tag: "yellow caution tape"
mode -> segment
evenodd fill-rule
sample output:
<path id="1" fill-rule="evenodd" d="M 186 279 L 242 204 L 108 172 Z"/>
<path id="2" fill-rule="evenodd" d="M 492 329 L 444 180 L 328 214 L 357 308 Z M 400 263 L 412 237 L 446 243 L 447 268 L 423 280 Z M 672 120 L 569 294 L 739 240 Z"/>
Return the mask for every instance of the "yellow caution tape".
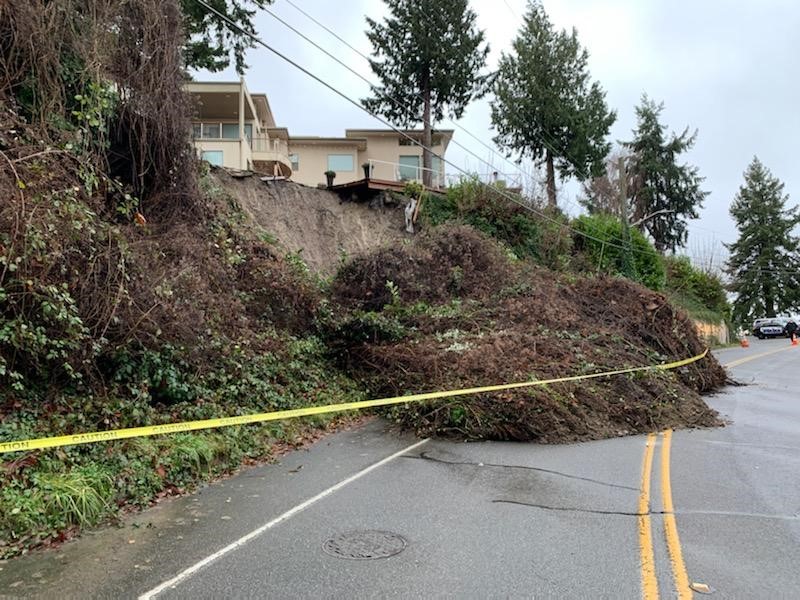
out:
<path id="1" fill-rule="evenodd" d="M 670 370 L 690 364 L 704 358 L 708 352 L 708 348 L 702 353 L 691 358 L 665 364 L 629 368 L 592 374 L 470 388 L 417 394 L 380 399 L 311 407 L 240 416 L 191 421 L 169 424 L 139 427 L 97 432 L 5 442 L 0 443 L 0 454 L 5 453 L 109 441 L 237 425 L 241 425 L 309 416 L 429 400 L 530 387 L 597 378 L 650 370 Z"/>

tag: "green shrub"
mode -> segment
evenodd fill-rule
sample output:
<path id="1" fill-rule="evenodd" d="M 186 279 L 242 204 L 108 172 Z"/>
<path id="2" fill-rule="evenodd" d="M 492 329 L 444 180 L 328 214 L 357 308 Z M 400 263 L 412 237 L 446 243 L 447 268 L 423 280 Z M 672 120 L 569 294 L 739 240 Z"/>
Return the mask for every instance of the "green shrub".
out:
<path id="1" fill-rule="evenodd" d="M 183 486 L 191 483 L 210 471 L 214 457 L 214 447 L 205 434 L 201 433 L 184 433 L 173 435 L 163 439 L 162 444 L 167 452 L 159 459 L 165 470 L 167 480 L 176 485 Z"/>
<path id="2" fill-rule="evenodd" d="M 0 314 L 5 315 L 0 325 L 0 386 L 7 381 L 16 392 L 23 392 L 33 381 L 60 376 L 67 381 L 78 381 L 82 375 L 74 369 L 71 360 L 79 351 L 88 338 L 88 331 L 81 319 L 74 301 L 66 285 L 42 285 L 29 280 L 25 282 L 11 278 L 8 287 L 0 286 Z"/>
<path id="3" fill-rule="evenodd" d="M 512 252 L 517 259 L 531 258 L 551 268 L 563 268 L 571 252 L 571 238 L 566 229 L 567 221 L 562 214 L 556 211 L 548 214 L 546 218 L 525 207 L 530 202 L 518 193 L 506 189 L 502 183 L 487 185 L 475 178 L 465 178 L 449 188 L 446 197 L 430 196 L 423 205 L 422 214 L 424 222 L 434 227 L 450 221 L 460 221 L 499 241 Z M 535 209 L 541 214 L 549 209 Z"/>
<path id="4" fill-rule="evenodd" d="M 642 233 L 634 228 L 628 228 L 630 236 L 629 249 L 626 254 L 624 239 L 626 234 L 622 223 L 615 218 L 607 215 L 583 215 L 573 220 L 572 227 L 583 234 L 575 233 L 575 248 L 589 260 L 592 267 L 603 273 L 628 277 L 651 289 L 659 291 L 664 289 L 666 280 L 665 269 L 662 258 Z"/>
<path id="5" fill-rule="evenodd" d="M 144 349 L 137 351 L 130 349 L 121 350 L 112 357 L 105 368 L 115 383 L 126 387 L 134 397 L 141 396 L 143 388 L 147 390 L 147 400 L 170 404 L 194 399 L 199 393 L 196 384 L 192 383 L 192 379 L 189 366 L 181 356 L 181 350 L 166 343 L 159 351 Z"/>
<path id="6" fill-rule="evenodd" d="M 701 270 L 693 266 L 688 257 L 663 257 L 666 269 L 666 287 L 671 297 L 695 318 L 708 322 L 717 323 L 730 320 L 731 308 L 721 279 L 715 275 Z"/>
<path id="7" fill-rule="evenodd" d="M 391 313 L 371 311 L 356 310 L 348 318 L 334 323 L 329 335 L 332 340 L 341 345 L 398 341 L 409 335 L 406 327 Z"/>

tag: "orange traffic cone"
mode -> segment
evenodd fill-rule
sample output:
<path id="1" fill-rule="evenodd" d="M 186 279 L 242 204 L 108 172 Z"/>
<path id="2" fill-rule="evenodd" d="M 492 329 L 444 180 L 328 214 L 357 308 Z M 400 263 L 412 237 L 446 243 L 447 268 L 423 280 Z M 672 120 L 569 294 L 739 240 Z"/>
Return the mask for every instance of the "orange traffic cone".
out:
<path id="1" fill-rule="evenodd" d="M 791 345 L 793 346 L 797 346 L 798 345 L 798 341 L 794 333 L 792 333 L 791 341 Z"/>
<path id="2" fill-rule="evenodd" d="M 747 338 L 743 336 L 741 339 L 741 347 L 745 348 L 749 348 L 749 342 Z"/>

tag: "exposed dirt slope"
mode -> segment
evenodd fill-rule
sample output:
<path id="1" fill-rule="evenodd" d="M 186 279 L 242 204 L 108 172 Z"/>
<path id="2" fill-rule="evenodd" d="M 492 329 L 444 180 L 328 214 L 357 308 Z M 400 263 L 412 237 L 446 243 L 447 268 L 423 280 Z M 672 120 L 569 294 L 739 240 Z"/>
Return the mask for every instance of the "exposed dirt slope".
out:
<path id="1" fill-rule="evenodd" d="M 394 203 L 371 203 L 342 202 L 337 194 L 287 181 L 265 182 L 254 176 L 241 178 L 233 177 L 220 169 L 213 172 L 227 192 L 236 198 L 244 212 L 256 223 L 278 239 L 289 251 L 298 252 L 312 270 L 322 275 L 332 275 L 341 263 L 343 256 L 348 257 L 405 238 L 402 206 Z"/>

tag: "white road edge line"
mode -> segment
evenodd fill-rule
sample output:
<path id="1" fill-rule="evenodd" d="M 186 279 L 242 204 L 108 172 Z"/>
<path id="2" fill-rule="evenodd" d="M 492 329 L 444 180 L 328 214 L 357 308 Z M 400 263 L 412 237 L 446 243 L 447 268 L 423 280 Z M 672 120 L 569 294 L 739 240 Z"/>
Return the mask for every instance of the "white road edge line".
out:
<path id="1" fill-rule="evenodd" d="M 175 586 L 179 583 L 221 557 L 240 547 L 261 534 L 293 516 L 369 473 L 429 441 L 427 438 L 407 447 L 371 465 L 290 509 L 267 523 L 184 570 L 174 577 L 138 597 L 138 600 L 151 600 L 167 589 Z"/>

